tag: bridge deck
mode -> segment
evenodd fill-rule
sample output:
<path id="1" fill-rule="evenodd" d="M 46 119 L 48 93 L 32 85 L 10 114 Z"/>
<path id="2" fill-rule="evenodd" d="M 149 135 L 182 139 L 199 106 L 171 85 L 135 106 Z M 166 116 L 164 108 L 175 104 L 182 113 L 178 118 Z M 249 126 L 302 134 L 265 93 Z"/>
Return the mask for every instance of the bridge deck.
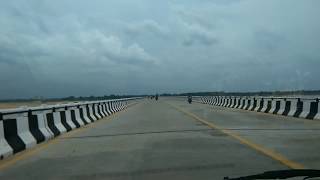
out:
<path id="1" fill-rule="evenodd" d="M 173 99 L 160 99 L 159 101 L 149 100 L 144 100 L 126 110 L 74 131 L 63 135 L 52 141 L 45 143 L 0 162 L 0 179 L 149 179 L 203 179 L 221 179 L 225 176 L 238 176 L 258 173 L 263 171 L 293 168 L 316 168 L 320 167 L 319 141 L 320 137 L 320 123 L 315 121 L 266 114 L 212 106 L 195 103 L 191 104 Z"/>

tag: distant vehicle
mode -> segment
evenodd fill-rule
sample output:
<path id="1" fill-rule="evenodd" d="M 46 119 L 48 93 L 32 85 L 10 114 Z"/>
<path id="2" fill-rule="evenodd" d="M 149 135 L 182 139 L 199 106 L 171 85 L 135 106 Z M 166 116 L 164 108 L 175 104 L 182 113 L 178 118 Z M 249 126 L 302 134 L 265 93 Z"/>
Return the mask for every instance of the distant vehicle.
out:
<path id="1" fill-rule="evenodd" d="M 190 96 L 192 95 L 188 96 L 188 103 L 191 104 L 192 102 L 192 96 Z"/>

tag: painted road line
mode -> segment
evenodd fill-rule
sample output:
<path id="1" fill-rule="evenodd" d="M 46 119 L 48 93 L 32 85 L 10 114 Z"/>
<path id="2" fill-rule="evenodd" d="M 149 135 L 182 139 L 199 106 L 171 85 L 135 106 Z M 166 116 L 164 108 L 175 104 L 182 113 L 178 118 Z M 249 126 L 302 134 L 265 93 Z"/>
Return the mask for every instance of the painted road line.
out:
<path id="1" fill-rule="evenodd" d="M 100 120 L 95 122 L 79 128 L 64 134 L 56 138 L 40 144 L 28 150 L 23 151 L 14 155 L 13 156 L 6 159 L 0 161 L 0 171 L 1 171 L 15 164 L 19 161 L 26 159 L 33 156 L 34 155 L 38 152 L 47 148 L 51 145 L 57 144 L 61 139 L 66 138 L 92 128 L 103 122 L 112 120 L 115 117 L 127 111 L 129 107 L 132 107 L 138 103 L 133 103 L 135 104 L 131 104 L 128 108 L 104 118 Z"/>
<path id="2" fill-rule="evenodd" d="M 305 167 L 301 164 L 288 159 L 283 155 L 270 149 L 263 147 L 263 146 L 250 141 L 229 130 L 226 130 L 218 126 L 213 123 L 207 121 L 190 112 L 187 111 L 179 107 L 169 103 L 166 104 L 168 104 L 176 109 L 181 112 L 206 125 L 211 128 L 219 130 L 225 134 L 235 139 L 260 153 L 261 153 L 279 162 L 292 169 L 305 169 Z"/>

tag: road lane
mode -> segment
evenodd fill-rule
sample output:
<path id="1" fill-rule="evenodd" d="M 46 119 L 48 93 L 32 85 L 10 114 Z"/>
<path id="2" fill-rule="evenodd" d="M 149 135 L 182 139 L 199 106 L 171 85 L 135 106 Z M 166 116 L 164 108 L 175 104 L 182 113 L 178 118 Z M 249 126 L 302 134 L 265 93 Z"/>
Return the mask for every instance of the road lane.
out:
<path id="1" fill-rule="evenodd" d="M 198 110 L 207 107 L 194 104 L 190 106 L 181 101 L 165 100 L 156 101 L 145 100 L 140 103 L 115 116 L 111 119 L 100 120 L 96 126 L 88 127 L 85 131 L 66 137 L 60 137 L 56 143 L 47 147 L 7 168 L 0 170 L 0 179 L 205 179 L 221 179 L 227 175 L 234 176 L 252 174 L 267 170 L 286 169 L 284 165 L 242 144 L 236 140 L 216 130 L 211 129 L 188 116 L 167 105 L 166 102 L 174 103 L 182 107 Z"/>
<path id="2" fill-rule="evenodd" d="M 237 109 L 228 108 L 195 103 L 188 105 L 183 101 L 171 101 L 176 105 L 181 108 L 196 115 L 197 116 L 215 124 L 222 128 L 227 129 L 255 143 L 262 145 L 267 148 L 278 152 L 293 161 L 303 165 L 306 168 L 320 168 L 320 155 L 318 152 L 320 146 L 319 142 L 320 138 L 320 122 L 318 121 L 295 118 L 270 114 L 253 112 Z"/>

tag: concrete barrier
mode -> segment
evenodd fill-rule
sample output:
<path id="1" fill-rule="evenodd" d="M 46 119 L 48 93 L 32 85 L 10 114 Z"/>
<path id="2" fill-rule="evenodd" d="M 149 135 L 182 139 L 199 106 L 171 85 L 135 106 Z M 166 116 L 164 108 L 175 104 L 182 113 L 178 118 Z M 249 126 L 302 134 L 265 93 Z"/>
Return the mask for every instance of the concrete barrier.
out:
<path id="1" fill-rule="evenodd" d="M 231 107 L 231 108 L 235 108 L 236 107 L 238 102 L 238 98 L 236 97 L 234 97 L 234 102 L 232 106 Z"/>
<path id="2" fill-rule="evenodd" d="M 77 128 L 77 127 L 76 123 L 75 125 L 72 118 L 71 110 L 67 107 L 65 107 L 65 116 L 67 124 L 71 127 L 72 130 Z M 79 125 L 77 126 L 79 127 L 81 126 Z"/>
<path id="3" fill-rule="evenodd" d="M 211 105 L 214 105 L 216 102 L 216 97 L 208 97 L 210 106 Z"/>
<path id="4" fill-rule="evenodd" d="M 209 103 L 210 105 L 214 105 L 215 101 L 216 101 L 215 97 L 209 97 Z"/>
<path id="5" fill-rule="evenodd" d="M 127 106 L 127 102 L 125 101 L 123 101 L 123 108 L 124 110 Z"/>
<path id="6" fill-rule="evenodd" d="M 36 145 L 37 143 L 36 139 L 33 137 L 29 129 L 28 118 L 28 112 L 23 111 L 21 112 L 15 112 L 8 114 L 4 114 L 2 118 L 3 125 L 4 137 L 6 141 L 10 146 L 13 150 L 13 153 L 16 153 L 32 147 Z"/>
<path id="7" fill-rule="evenodd" d="M 114 103 L 114 108 L 117 113 L 119 110 L 119 101 L 112 102 Z"/>
<path id="8" fill-rule="evenodd" d="M 115 113 L 118 112 L 117 105 L 117 101 L 113 101 L 112 104 L 113 109 Z"/>
<path id="9" fill-rule="evenodd" d="M 266 110 L 262 112 L 269 113 L 272 107 L 273 98 L 265 98 L 266 102 L 266 107 L 268 108 L 264 109 Z"/>
<path id="10" fill-rule="evenodd" d="M 222 97 L 219 99 L 219 103 L 218 106 L 221 106 L 222 105 L 224 101 L 224 97 Z"/>
<path id="11" fill-rule="evenodd" d="M 69 107 L 67 108 L 70 112 L 70 115 L 72 123 L 75 125 L 75 128 L 79 128 L 85 124 L 80 120 L 80 116 L 79 111 L 77 107 Z"/>
<path id="12" fill-rule="evenodd" d="M 286 112 L 282 115 L 293 116 L 296 114 L 297 114 L 297 105 L 299 100 L 297 99 L 289 99 L 287 100 L 287 104 L 286 106 L 288 107 L 286 107 L 289 111 L 287 114 Z"/>
<path id="13" fill-rule="evenodd" d="M 0 159 L 3 159 L 11 155 L 32 147 L 42 142 L 46 141 L 72 130 L 93 122 L 98 118 L 102 118 L 116 112 L 124 109 L 130 105 L 129 101 L 137 100 L 142 98 L 128 98 L 124 99 L 113 100 L 70 104 L 68 104 L 49 106 L 43 106 L 25 109 L 21 108 L 6 110 L 0 110 Z"/>
<path id="14" fill-rule="evenodd" d="M 112 114 L 116 113 L 115 112 L 114 108 L 113 110 L 113 106 L 112 102 L 108 102 L 108 106 L 111 113 Z"/>
<path id="15" fill-rule="evenodd" d="M 277 106 L 279 106 L 279 108 L 277 111 L 277 107 L 274 113 L 275 114 L 282 115 L 284 113 L 286 105 L 286 99 L 285 98 L 283 99 L 276 100 L 280 103 L 277 103 Z"/>
<path id="16" fill-rule="evenodd" d="M 212 105 L 215 106 L 218 104 L 218 97 L 211 97 L 212 101 Z M 208 96 L 207 98 L 209 98 Z"/>
<path id="17" fill-rule="evenodd" d="M 296 117 L 306 118 L 310 112 L 311 104 L 312 100 L 305 100 L 301 101 L 301 106 L 302 104 L 301 111 Z"/>
<path id="18" fill-rule="evenodd" d="M 272 111 L 269 113 L 278 114 L 281 109 L 282 113 L 284 110 L 285 101 L 281 99 L 274 99 L 273 104 L 272 102 L 272 107 L 270 111 Z"/>
<path id="19" fill-rule="evenodd" d="M 120 111 L 119 106 L 119 101 L 115 101 L 115 108 L 116 112 Z"/>
<path id="20" fill-rule="evenodd" d="M 192 99 L 196 102 L 200 101 L 200 103 L 206 104 L 210 104 L 208 102 L 209 98 L 208 100 L 207 97 L 203 97 L 197 98 L 199 97 L 195 97 Z M 187 97 L 184 98 L 187 99 Z"/>
<path id="21" fill-rule="evenodd" d="M 211 97 L 212 101 L 213 102 L 209 104 L 216 106 L 218 99 L 218 97 Z"/>
<path id="22" fill-rule="evenodd" d="M 270 107 L 269 113 L 276 114 L 274 112 L 276 111 L 277 105 L 277 100 L 276 99 L 272 99 L 271 104 L 271 109 Z"/>
<path id="23" fill-rule="evenodd" d="M 42 110 L 40 114 L 37 115 L 42 116 L 43 116 L 44 126 L 46 130 L 47 128 L 49 137 L 46 137 L 50 139 L 52 138 L 60 135 L 64 131 L 60 131 L 54 119 L 57 118 L 59 118 L 59 116 L 55 116 L 54 118 L 54 113 L 52 109 L 48 109 L 50 110 Z"/>
<path id="24" fill-rule="evenodd" d="M 236 97 L 229 97 L 229 102 L 227 106 L 229 108 L 233 108 L 235 106 L 236 102 Z"/>
<path id="25" fill-rule="evenodd" d="M 108 106 L 111 113 L 111 114 L 115 113 L 115 109 L 114 111 L 112 102 L 108 102 Z"/>
<path id="26" fill-rule="evenodd" d="M 307 99 L 293 98 L 271 97 L 242 97 L 220 96 L 215 96 L 211 97 L 203 97 L 199 99 L 204 103 L 216 106 L 221 106 L 231 108 L 237 108 L 246 110 L 253 111 L 268 113 L 301 118 L 312 119 L 320 119 L 320 110 L 319 99 Z"/>
<path id="27" fill-rule="evenodd" d="M 251 104 L 249 108 L 248 109 L 248 110 L 253 111 L 254 111 L 255 107 L 256 109 L 257 104 L 257 100 L 254 96 L 252 99 L 251 97 Z"/>
<path id="28" fill-rule="evenodd" d="M 114 114 L 115 113 L 117 112 L 115 105 L 115 101 L 114 101 L 112 102 L 111 103 L 111 108 Z"/>
<path id="29" fill-rule="evenodd" d="M 2 116 L 0 113 L 0 159 L 3 159 L 11 155 L 12 153 L 13 155 L 13 150 L 9 144 L 8 143 L 5 137 L 4 127 L 3 122 Z"/>
<path id="30" fill-rule="evenodd" d="M 263 104 L 262 108 L 257 111 L 262 112 L 266 112 L 266 111 L 268 107 L 268 103 L 269 99 L 267 98 L 263 98 Z"/>
<path id="31" fill-rule="evenodd" d="M 102 113 L 103 117 L 106 117 L 107 116 L 107 112 L 105 110 L 104 103 L 100 103 L 99 106 L 100 112 Z"/>
<path id="32" fill-rule="evenodd" d="M 120 111 L 123 110 L 123 102 L 121 101 L 119 101 L 119 109 Z"/>
<path id="33" fill-rule="evenodd" d="M 29 128 L 32 135 L 33 135 L 36 140 L 38 144 L 44 141 L 46 141 L 54 137 L 54 133 L 50 130 L 47 120 L 46 113 L 51 112 L 49 111 L 41 110 L 37 110 L 31 111 L 30 109 L 28 113 L 28 118 Z"/>
<path id="34" fill-rule="evenodd" d="M 238 107 L 240 102 L 240 98 L 238 97 L 236 97 L 235 100 L 234 104 L 232 108 L 237 108 Z"/>
<path id="35" fill-rule="evenodd" d="M 235 98 L 234 97 L 230 97 L 230 102 L 227 107 L 230 108 L 234 105 L 234 100 Z"/>
<path id="36" fill-rule="evenodd" d="M 232 99 L 233 101 L 232 97 L 228 97 L 228 101 L 225 107 L 230 107 L 232 103 Z"/>
<path id="37" fill-rule="evenodd" d="M 98 113 L 102 119 L 103 117 L 104 119 L 105 115 L 102 110 L 101 103 L 98 103 L 96 104 Z"/>
<path id="38" fill-rule="evenodd" d="M 222 106 L 225 107 L 226 107 L 229 101 L 228 97 L 224 97 L 223 100 Z"/>
<path id="39" fill-rule="evenodd" d="M 88 104 L 88 106 L 89 116 L 92 121 L 93 122 L 97 120 L 97 116 L 96 118 L 94 107 L 93 104 Z"/>
<path id="40" fill-rule="evenodd" d="M 237 108 L 241 109 L 244 109 L 246 101 L 245 97 L 244 99 L 243 97 L 240 102 L 240 106 Z"/>
<path id="41" fill-rule="evenodd" d="M 225 106 L 227 99 L 227 97 L 222 97 L 221 103 L 220 106 Z"/>
<path id="42" fill-rule="evenodd" d="M 304 103 L 303 107 L 303 111 L 300 116 L 300 117 L 308 119 L 315 119 L 318 112 L 319 104 L 319 99 L 313 99 L 315 100 L 303 101 Z"/>
<path id="43" fill-rule="evenodd" d="M 259 112 L 260 112 L 263 107 L 264 102 L 263 98 L 259 97 L 257 99 L 257 105 L 255 109 L 253 110 Z"/>
<path id="44" fill-rule="evenodd" d="M 59 107 L 55 109 L 55 113 L 56 112 L 58 113 L 60 117 L 60 121 L 63 126 L 66 130 L 68 132 L 72 130 L 73 128 L 68 124 L 67 119 L 66 108 L 64 107 Z M 59 119 L 55 119 L 58 121 L 59 121 Z"/>
<path id="45" fill-rule="evenodd" d="M 58 129 L 61 134 L 66 133 L 67 131 L 66 127 L 62 124 L 61 118 L 61 114 L 60 111 L 57 111 L 56 108 L 53 108 L 53 119 L 55 127 Z M 62 110 L 64 110 L 63 108 Z"/>
<path id="46" fill-rule="evenodd" d="M 100 104 L 100 108 L 102 113 L 104 117 L 108 116 L 108 115 L 105 108 L 105 102 L 101 103 Z"/>
<path id="47" fill-rule="evenodd" d="M 230 99 L 229 97 L 225 97 L 223 106 L 226 107 L 227 107 L 228 104 Z"/>
<path id="48" fill-rule="evenodd" d="M 98 108 L 98 104 L 94 103 L 96 104 L 93 104 L 94 115 L 95 115 L 97 120 L 101 119 L 102 117 L 100 113 Z"/>
<path id="49" fill-rule="evenodd" d="M 317 112 L 315 116 L 314 119 L 320 120 L 320 104 L 319 99 L 317 99 L 318 103 L 314 103 L 316 104 L 312 107 L 314 107 L 314 111 L 318 111 Z"/>
<path id="50" fill-rule="evenodd" d="M 88 115 L 87 106 L 88 105 L 81 105 L 79 106 L 78 107 L 80 112 L 80 116 L 82 120 L 83 120 L 85 124 L 87 124 L 91 123 L 91 121 Z"/>
<path id="51" fill-rule="evenodd" d="M 105 105 L 106 110 L 109 116 L 110 114 L 111 116 L 112 112 L 110 108 L 109 102 L 106 102 Z"/>
<path id="52" fill-rule="evenodd" d="M 252 102 L 250 101 L 252 101 L 251 98 L 247 98 L 246 101 L 244 109 L 247 110 L 248 110 Z"/>
<path id="53" fill-rule="evenodd" d="M 216 106 L 220 106 L 222 103 L 222 99 L 223 101 L 222 97 L 219 97 L 217 102 Z"/>

